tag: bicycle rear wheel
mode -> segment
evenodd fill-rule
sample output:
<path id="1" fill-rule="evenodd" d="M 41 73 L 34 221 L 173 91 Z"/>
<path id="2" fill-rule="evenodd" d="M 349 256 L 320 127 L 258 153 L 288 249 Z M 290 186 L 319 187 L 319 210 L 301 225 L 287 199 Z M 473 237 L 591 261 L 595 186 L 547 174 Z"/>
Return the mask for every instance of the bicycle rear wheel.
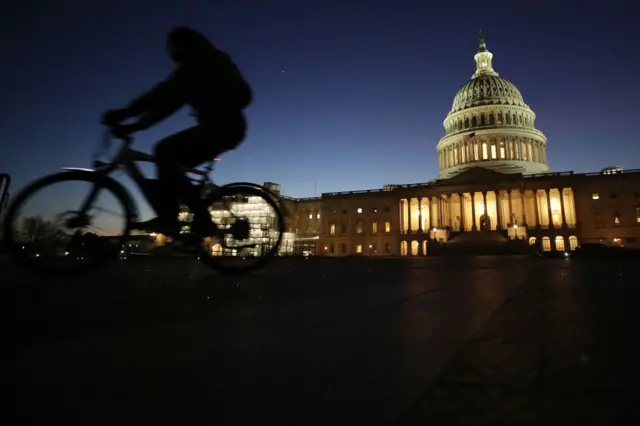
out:
<path id="1" fill-rule="evenodd" d="M 117 258 L 129 234 L 135 213 L 129 196 L 125 189 L 113 179 L 87 171 L 70 171 L 51 175 L 35 181 L 20 192 L 7 210 L 2 229 L 5 243 L 9 254 L 15 262 L 29 270 L 51 277 L 66 277 L 88 272 Z M 121 212 L 121 219 L 107 221 L 106 227 L 97 225 L 96 217 L 103 212 L 111 213 L 116 209 Z M 57 214 L 54 211 L 56 206 L 62 203 L 62 199 L 77 196 L 80 201 L 63 206 L 63 211 Z M 99 206 L 98 198 L 108 194 L 107 208 Z M 81 188 L 61 188 L 63 183 L 80 184 Z M 80 207 L 88 201 L 91 201 L 84 210 Z M 38 200 L 32 206 L 28 203 L 34 199 Z M 46 197 L 48 190 L 50 195 Z"/>
<path id="2" fill-rule="evenodd" d="M 209 237 L 199 246 L 200 261 L 213 269 L 226 273 L 237 274 L 247 273 L 264 267 L 271 258 L 278 254 L 284 231 L 284 218 L 280 208 L 272 195 L 257 186 L 235 184 L 218 188 L 214 198 L 210 203 L 210 209 L 212 219 L 220 231 L 217 236 Z"/>

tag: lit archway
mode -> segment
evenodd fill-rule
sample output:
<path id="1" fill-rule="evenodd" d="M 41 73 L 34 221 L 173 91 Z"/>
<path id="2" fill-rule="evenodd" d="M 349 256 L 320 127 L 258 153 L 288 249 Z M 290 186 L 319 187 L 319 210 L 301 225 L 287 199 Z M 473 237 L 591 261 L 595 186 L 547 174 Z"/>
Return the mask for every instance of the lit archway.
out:
<path id="1" fill-rule="evenodd" d="M 569 239 L 569 246 L 571 251 L 575 250 L 578 246 L 578 240 L 576 236 L 570 236 Z"/>
<path id="2" fill-rule="evenodd" d="M 427 254 L 427 250 L 428 244 L 426 240 L 424 241 L 423 242 L 423 255 L 426 256 Z"/>
<path id="3" fill-rule="evenodd" d="M 415 241 L 415 240 L 411 242 L 411 255 L 414 256 L 418 256 L 419 252 L 419 245 L 418 241 Z"/>
<path id="4" fill-rule="evenodd" d="M 533 246 L 535 245 L 537 241 L 536 237 L 530 237 L 529 240 L 529 246 Z"/>
<path id="5" fill-rule="evenodd" d="M 550 251 L 551 249 L 550 238 L 545 236 L 545 237 L 542 238 L 542 247 L 543 251 Z"/>
<path id="6" fill-rule="evenodd" d="M 408 252 L 408 245 L 406 241 L 402 241 L 401 244 L 400 250 L 401 254 L 401 256 L 407 256 Z"/>
<path id="7" fill-rule="evenodd" d="M 556 236 L 555 241 L 555 249 L 558 251 L 564 251 L 565 249 L 565 242 L 563 237 L 561 236 Z"/>

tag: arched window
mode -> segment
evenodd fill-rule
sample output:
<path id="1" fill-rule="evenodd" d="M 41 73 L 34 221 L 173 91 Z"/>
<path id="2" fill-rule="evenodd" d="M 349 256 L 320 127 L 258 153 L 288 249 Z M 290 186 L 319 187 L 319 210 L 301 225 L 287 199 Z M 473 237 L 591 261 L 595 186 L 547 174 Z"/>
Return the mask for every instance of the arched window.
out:
<path id="1" fill-rule="evenodd" d="M 575 250 L 578 246 L 578 240 L 576 236 L 570 236 L 569 239 L 569 243 L 570 249 L 571 251 Z"/>
<path id="2" fill-rule="evenodd" d="M 477 118 L 478 117 L 474 116 L 472 118 L 472 127 L 477 127 Z"/>
<path id="3" fill-rule="evenodd" d="M 415 240 L 411 242 L 411 255 L 414 256 L 418 256 L 419 252 L 419 245 L 418 241 L 415 241 Z"/>
<path id="4" fill-rule="evenodd" d="M 484 125 L 486 124 L 485 119 L 485 115 L 483 114 L 481 114 L 480 119 L 481 125 L 485 126 Z"/>
<path id="5" fill-rule="evenodd" d="M 489 116 L 489 123 L 490 125 L 494 125 L 495 123 L 495 118 L 493 113 L 490 113 Z"/>
<path id="6" fill-rule="evenodd" d="M 537 240 L 536 241 L 536 237 L 530 237 L 529 240 L 529 246 L 533 246 L 535 245 Z"/>
<path id="7" fill-rule="evenodd" d="M 517 123 L 517 118 L 516 114 L 513 114 L 512 119 L 514 125 L 518 124 Z"/>
<path id="8" fill-rule="evenodd" d="M 458 130 L 462 130 L 463 126 L 462 128 L 462 119 L 459 119 L 458 122 Z"/>
<path id="9" fill-rule="evenodd" d="M 558 235 L 555 239 L 555 247 L 557 251 L 564 251 L 565 249 L 564 239 L 562 236 Z"/>
<path id="10" fill-rule="evenodd" d="M 497 116 L 497 124 L 501 124 L 503 123 L 502 114 L 503 113 L 498 113 Z"/>
<path id="11" fill-rule="evenodd" d="M 468 128 L 469 128 L 469 118 L 465 118 L 465 129 Z"/>
<path id="12" fill-rule="evenodd" d="M 550 241 L 549 237 L 546 236 L 542 238 L 542 247 L 543 251 L 550 251 L 551 249 Z"/>
<path id="13" fill-rule="evenodd" d="M 509 114 L 506 114 L 505 116 L 506 120 L 506 124 L 509 125 L 511 124 L 511 119 Z"/>
<path id="14" fill-rule="evenodd" d="M 522 125 L 523 123 L 523 119 L 522 115 L 519 115 L 519 124 Z"/>
<path id="15" fill-rule="evenodd" d="M 400 246 L 400 250 L 401 256 L 407 256 L 408 252 L 408 245 L 406 241 L 402 241 Z"/>

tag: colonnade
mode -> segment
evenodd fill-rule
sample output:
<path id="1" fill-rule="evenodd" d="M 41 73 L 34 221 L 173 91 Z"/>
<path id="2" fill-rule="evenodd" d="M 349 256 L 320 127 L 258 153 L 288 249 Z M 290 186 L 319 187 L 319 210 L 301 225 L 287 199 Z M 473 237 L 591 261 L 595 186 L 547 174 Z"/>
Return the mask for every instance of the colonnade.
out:
<path id="1" fill-rule="evenodd" d="M 574 194 L 571 188 L 548 188 L 536 190 L 515 189 L 469 192 L 443 193 L 421 197 L 404 198 L 400 200 L 400 229 L 403 234 L 420 233 L 439 228 L 447 228 L 453 231 L 501 230 L 515 225 L 546 228 L 575 227 L 576 221 Z"/>
<path id="2" fill-rule="evenodd" d="M 483 140 L 482 138 L 465 141 L 464 140 L 452 143 L 439 151 L 439 164 L 440 170 L 459 165 L 481 161 L 494 160 L 513 160 L 530 161 L 547 164 L 545 143 L 534 139 L 516 138 L 511 138 L 497 139 Z"/>

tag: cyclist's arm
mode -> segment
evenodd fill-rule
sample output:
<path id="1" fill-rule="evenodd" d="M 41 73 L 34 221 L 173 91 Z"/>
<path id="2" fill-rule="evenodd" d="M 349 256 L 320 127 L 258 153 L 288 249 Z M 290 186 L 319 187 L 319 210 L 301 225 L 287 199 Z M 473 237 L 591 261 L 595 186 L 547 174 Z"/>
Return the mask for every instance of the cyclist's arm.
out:
<path id="1" fill-rule="evenodd" d="M 129 116 L 133 117 L 137 116 L 142 118 L 139 121 L 150 122 L 149 126 L 172 114 L 185 104 L 182 94 L 181 85 L 182 73 L 178 70 L 162 82 L 146 93 L 134 100 L 125 108 Z"/>

